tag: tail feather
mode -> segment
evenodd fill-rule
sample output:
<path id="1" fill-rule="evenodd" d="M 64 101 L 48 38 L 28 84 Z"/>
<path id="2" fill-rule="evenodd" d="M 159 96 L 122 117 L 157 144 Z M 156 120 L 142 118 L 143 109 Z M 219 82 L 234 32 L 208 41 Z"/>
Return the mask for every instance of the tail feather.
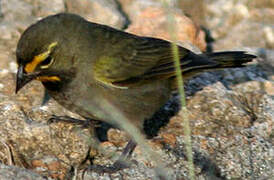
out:
<path id="1" fill-rule="evenodd" d="M 207 53 L 198 55 L 194 54 L 192 54 L 189 56 L 182 59 L 183 62 L 185 58 L 190 58 L 193 60 L 187 66 L 183 68 L 183 73 L 184 77 L 188 78 L 200 73 L 219 69 L 230 68 L 244 67 L 247 63 L 252 61 L 256 56 L 243 51 L 225 51 L 227 52 L 223 52 Z"/>
<path id="2" fill-rule="evenodd" d="M 251 62 L 257 56 L 250 54 L 249 54 L 243 51 L 229 51 L 225 52 L 220 52 L 204 54 L 202 55 L 213 61 L 217 63 L 217 68 L 222 68 L 237 67 L 241 67 L 245 66 L 245 63 Z"/>
<path id="3" fill-rule="evenodd" d="M 246 63 L 251 62 L 256 56 L 247 53 L 243 51 L 234 51 L 218 52 L 212 53 L 196 54 L 188 50 L 184 57 L 180 59 L 180 65 L 184 78 L 189 78 L 195 75 L 199 74 L 203 72 L 210 71 L 218 69 L 231 68 L 244 67 Z M 164 78 L 162 79 L 174 77 L 176 76 L 174 64 L 173 62 L 169 62 L 171 63 L 162 64 L 151 69 L 143 75 L 143 79 L 158 78 Z M 185 49 L 181 49 L 183 51 L 185 52 Z"/>

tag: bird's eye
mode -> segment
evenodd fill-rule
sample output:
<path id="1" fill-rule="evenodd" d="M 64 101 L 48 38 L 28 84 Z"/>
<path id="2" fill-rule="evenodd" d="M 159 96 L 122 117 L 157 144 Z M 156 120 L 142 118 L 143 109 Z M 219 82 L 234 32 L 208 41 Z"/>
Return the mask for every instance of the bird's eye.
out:
<path id="1" fill-rule="evenodd" d="M 50 56 L 47 57 L 47 58 L 40 63 L 40 67 L 41 69 L 45 69 L 49 67 L 53 62 L 53 58 Z"/>

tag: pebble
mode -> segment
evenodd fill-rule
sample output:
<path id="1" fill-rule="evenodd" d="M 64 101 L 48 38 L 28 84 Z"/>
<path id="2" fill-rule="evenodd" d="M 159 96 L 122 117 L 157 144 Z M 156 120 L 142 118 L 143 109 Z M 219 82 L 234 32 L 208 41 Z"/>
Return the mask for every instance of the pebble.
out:
<path id="1" fill-rule="evenodd" d="M 16 73 L 17 71 L 17 64 L 14 62 L 10 62 L 9 64 L 9 68 L 12 73 Z"/>
<path id="2" fill-rule="evenodd" d="M 263 31 L 264 31 L 265 38 L 267 43 L 270 47 L 274 48 L 274 28 L 272 28 L 269 26 L 265 27 L 264 27 Z"/>

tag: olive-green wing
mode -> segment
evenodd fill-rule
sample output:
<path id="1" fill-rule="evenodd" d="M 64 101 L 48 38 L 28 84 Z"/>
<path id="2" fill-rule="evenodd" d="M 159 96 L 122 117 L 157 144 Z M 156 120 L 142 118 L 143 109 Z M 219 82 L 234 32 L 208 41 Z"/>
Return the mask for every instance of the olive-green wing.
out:
<path id="1" fill-rule="evenodd" d="M 145 79 L 149 79 L 168 78 L 175 75 L 174 61 L 171 49 L 171 43 L 167 41 L 159 39 L 153 38 L 140 37 L 126 39 L 121 43 L 117 45 L 114 44 L 109 52 L 107 52 L 98 59 L 94 65 L 93 75 L 97 81 L 108 86 L 120 88 L 126 88 L 139 82 Z M 191 69 L 193 65 L 216 65 L 207 59 L 193 53 L 185 48 L 179 47 L 179 54 L 181 67 L 183 68 L 183 71 Z"/>
<path id="2" fill-rule="evenodd" d="M 93 74 L 95 79 L 99 82 L 108 86 L 120 88 L 124 88 L 146 78 L 148 75 L 151 76 L 155 73 L 157 74 L 159 70 L 171 68 L 173 65 L 173 57 L 171 51 L 171 46 L 169 42 L 163 40 L 152 38 L 142 38 L 138 38 L 126 39 L 119 44 L 114 44 L 109 48 L 112 48 L 99 58 L 95 63 L 93 69 Z M 180 51 L 180 56 L 182 57 L 189 53 L 187 49 L 182 48 Z"/>

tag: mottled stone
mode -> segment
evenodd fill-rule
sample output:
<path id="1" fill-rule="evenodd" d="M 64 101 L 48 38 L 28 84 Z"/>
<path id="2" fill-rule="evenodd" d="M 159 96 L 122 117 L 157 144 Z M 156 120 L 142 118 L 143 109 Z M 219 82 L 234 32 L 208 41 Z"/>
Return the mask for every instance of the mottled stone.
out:
<path id="1" fill-rule="evenodd" d="M 207 10 L 206 26 L 211 29 L 213 37 L 216 39 L 216 43 L 214 44 L 214 48 L 219 50 L 224 49 L 230 49 L 236 47 L 248 46 L 251 47 L 256 47 L 273 48 L 273 35 L 274 31 L 273 24 L 274 20 L 273 16 L 274 12 L 274 6 L 272 1 L 264 0 L 263 1 L 259 0 L 250 1 L 246 0 L 240 1 L 235 1 L 218 0 L 214 1 L 208 1 L 206 8 Z"/>
<path id="2" fill-rule="evenodd" d="M 136 18 L 134 22 L 130 25 L 127 31 L 132 33 L 144 36 L 148 36 L 165 39 L 171 41 L 175 39 L 169 34 L 169 29 L 171 25 L 169 23 L 166 12 L 164 8 L 157 7 L 149 7 L 139 12 L 138 18 Z M 205 36 L 204 32 L 190 19 L 184 15 L 179 11 L 174 10 L 176 13 L 173 14 L 175 22 L 173 29 L 176 29 L 174 36 L 176 37 L 177 41 L 187 48 L 194 49 L 186 44 L 191 44 L 198 47 L 201 51 L 205 51 L 206 47 Z"/>
<path id="3" fill-rule="evenodd" d="M 13 179 L 22 180 L 43 180 L 46 179 L 42 176 L 32 171 L 26 169 L 20 168 L 13 166 L 7 166 L 3 164 L 0 164 L 0 179 L 3 180 L 9 180 Z"/>
<path id="4" fill-rule="evenodd" d="M 80 15 L 84 17 L 93 22 L 109 25 L 116 28 L 121 29 L 127 26 L 128 20 L 127 19 L 119 9 L 119 4 L 114 0 L 67 0 L 65 1 L 66 5 L 66 10 L 69 12 L 75 13 Z"/>

